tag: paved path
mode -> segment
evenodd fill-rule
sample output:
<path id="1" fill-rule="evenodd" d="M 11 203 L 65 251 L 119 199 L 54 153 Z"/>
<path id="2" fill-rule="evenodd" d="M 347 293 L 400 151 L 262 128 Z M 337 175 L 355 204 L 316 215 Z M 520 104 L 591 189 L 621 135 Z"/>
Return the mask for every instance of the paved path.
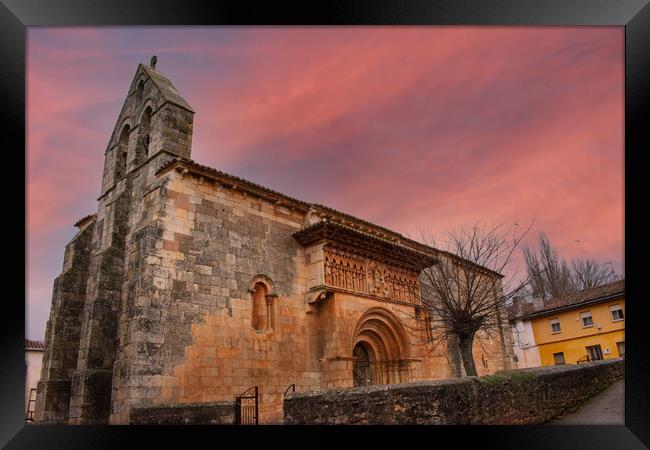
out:
<path id="1" fill-rule="evenodd" d="M 624 425 L 624 381 L 622 380 L 615 383 L 604 391 L 589 401 L 575 412 L 561 418 L 552 420 L 547 424 L 552 425 Z"/>

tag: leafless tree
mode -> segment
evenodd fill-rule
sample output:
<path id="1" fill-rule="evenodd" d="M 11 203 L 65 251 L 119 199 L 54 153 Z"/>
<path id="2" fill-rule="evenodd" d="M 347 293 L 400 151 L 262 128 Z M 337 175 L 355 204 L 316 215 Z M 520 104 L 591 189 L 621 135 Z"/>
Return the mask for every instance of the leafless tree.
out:
<path id="1" fill-rule="evenodd" d="M 432 333 L 431 340 L 440 342 L 457 347 L 467 375 L 477 375 L 472 350 L 475 336 L 480 333 L 491 339 L 498 338 L 502 339 L 507 322 L 507 301 L 526 285 L 526 281 L 515 284 L 516 271 L 509 271 L 508 278 L 502 275 L 512 259 L 514 253 L 524 236 L 530 231 L 532 224 L 521 235 L 503 225 L 494 227 L 476 226 L 470 229 L 460 229 L 447 234 L 447 241 L 439 247 L 433 239 L 423 236 L 423 240 L 428 244 L 441 250 L 438 263 L 422 271 L 422 296 L 424 305 L 428 309 Z M 502 342 L 504 352 L 506 345 Z"/>
<path id="2" fill-rule="evenodd" d="M 570 269 L 568 265 L 564 260 L 560 258 L 558 251 L 553 247 L 549 239 L 544 232 L 540 232 L 538 240 L 539 246 L 539 255 L 534 249 L 527 245 L 522 248 L 533 297 L 539 297 L 545 300 L 565 295 L 574 291 Z"/>
<path id="3" fill-rule="evenodd" d="M 620 277 L 614 270 L 611 262 L 602 263 L 592 259 L 577 259 L 572 261 L 572 269 L 573 267 L 572 280 L 573 286 L 576 291 L 584 290 L 588 288 L 600 286 L 620 279 Z"/>
<path id="4" fill-rule="evenodd" d="M 545 233 L 541 232 L 538 239 L 539 247 L 539 253 L 529 246 L 523 247 L 523 252 L 532 296 L 547 300 L 576 292 L 585 289 L 602 285 L 620 278 L 613 269 L 611 262 L 602 263 L 592 259 L 578 259 L 571 261 L 571 265 L 561 258 L 558 250 L 554 247 Z"/>

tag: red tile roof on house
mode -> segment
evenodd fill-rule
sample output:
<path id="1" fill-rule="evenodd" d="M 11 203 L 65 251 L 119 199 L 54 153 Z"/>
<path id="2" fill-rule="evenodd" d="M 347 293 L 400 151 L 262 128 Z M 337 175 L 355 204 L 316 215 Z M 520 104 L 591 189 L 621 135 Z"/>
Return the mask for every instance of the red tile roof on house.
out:
<path id="1" fill-rule="evenodd" d="M 625 290 L 625 279 L 617 281 L 600 286 L 591 288 L 564 296 L 552 299 L 544 302 L 543 306 L 535 308 L 530 305 L 522 309 L 520 318 L 524 319 L 553 313 L 559 310 L 568 309 L 585 304 L 608 300 L 614 297 L 623 297 Z"/>
<path id="2" fill-rule="evenodd" d="M 44 351 L 44 342 L 42 341 L 37 341 L 26 339 L 25 340 L 25 349 L 28 350 L 37 350 Z"/>

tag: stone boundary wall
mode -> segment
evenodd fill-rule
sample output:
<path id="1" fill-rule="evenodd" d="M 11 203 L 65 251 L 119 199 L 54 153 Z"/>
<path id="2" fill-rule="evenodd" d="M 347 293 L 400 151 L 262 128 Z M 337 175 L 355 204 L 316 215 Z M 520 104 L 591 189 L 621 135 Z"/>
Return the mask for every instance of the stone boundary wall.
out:
<path id="1" fill-rule="evenodd" d="M 291 393 L 284 399 L 284 424 L 422 424 L 439 425 L 539 424 L 571 411 L 624 376 L 624 359 L 616 359 L 575 365 L 552 366 L 499 372 L 493 375 L 457 379 L 374 386 L 360 388 Z"/>
<path id="2" fill-rule="evenodd" d="M 173 404 L 136 408 L 131 409 L 130 420 L 130 425 L 232 425 L 235 421 L 235 402 L 231 401 L 229 402 L 199 403 L 193 404 Z"/>

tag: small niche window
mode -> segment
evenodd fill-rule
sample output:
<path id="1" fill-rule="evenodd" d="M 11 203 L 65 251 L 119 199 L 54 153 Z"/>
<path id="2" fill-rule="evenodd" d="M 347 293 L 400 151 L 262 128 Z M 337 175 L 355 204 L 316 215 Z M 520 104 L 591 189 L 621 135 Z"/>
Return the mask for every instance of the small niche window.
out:
<path id="1" fill-rule="evenodd" d="M 611 305 L 610 308 L 610 312 L 612 317 L 612 321 L 619 321 L 624 319 L 624 315 L 622 307 L 619 303 L 615 305 Z"/>
<path id="2" fill-rule="evenodd" d="M 586 311 L 588 312 L 584 312 L 580 313 L 583 325 L 583 327 L 589 327 L 593 326 L 593 321 L 592 316 L 590 311 Z"/>
<path id="3" fill-rule="evenodd" d="M 259 282 L 254 285 L 252 296 L 252 326 L 255 331 L 269 331 L 273 329 L 273 297 L 269 292 L 267 287 L 263 282 Z"/>
<path id="4" fill-rule="evenodd" d="M 553 353 L 554 363 L 556 365 L 561 365 L 565 364 L 565 360 L 563 352 Z"/>
<path id="5" fill-rule="evenodd" d="M 559 333 L 561 330 L 559 319 L 552 319 L 550 320 L 551 332 L 554 333 Z"/>

